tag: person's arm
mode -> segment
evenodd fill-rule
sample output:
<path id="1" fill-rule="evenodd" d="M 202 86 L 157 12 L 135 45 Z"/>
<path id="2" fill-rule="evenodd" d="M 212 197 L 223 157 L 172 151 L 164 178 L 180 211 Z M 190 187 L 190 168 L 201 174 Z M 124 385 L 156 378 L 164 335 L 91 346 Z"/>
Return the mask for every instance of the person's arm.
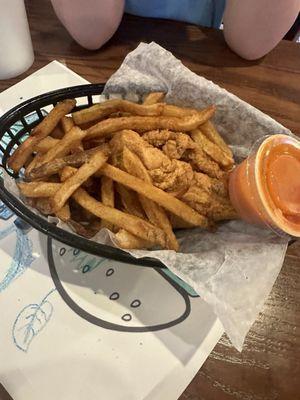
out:
<path id="1" fill-rule="evenodd" d="M 55 11 L 58 17 L 75 41 L 85 48 L 93 50 L 99 48 L 110 39 L 115 32 L 119 25 L 124 11 L 124 0 L 51 0 Z"/>
<path id="2" fill-rule="evenodd" d="M 293 24 L 300 10 L 300 0 L 227 0 L 224 18 L 224 37 L 229 47 L 235 52 L 243 58 L 251 60 L 260 58 L 266 54 L 275 47 L 288 31 Z"/>

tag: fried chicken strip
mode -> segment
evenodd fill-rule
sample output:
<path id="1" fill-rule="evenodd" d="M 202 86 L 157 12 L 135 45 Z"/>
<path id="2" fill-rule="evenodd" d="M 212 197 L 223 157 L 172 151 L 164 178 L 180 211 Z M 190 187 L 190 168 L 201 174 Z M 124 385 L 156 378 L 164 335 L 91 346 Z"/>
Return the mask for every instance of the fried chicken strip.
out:
<path id="1" fill-rule="evenodd" d="M 156 147 L 161 147 L 165 155 L 172 159 L 181 159 L 190 162 L 193 168 L 197 171 L 203 172 L 214 178 L 222 178 L 223 172 L 218 164 L 207 154 L 204 151 L 200 145 L 191 139 L 190 135 L 180 132 L 175 132 L 168 130 L 155 130 L 147 132 L 143 135 L 143 139 L 148 143 Z"/>

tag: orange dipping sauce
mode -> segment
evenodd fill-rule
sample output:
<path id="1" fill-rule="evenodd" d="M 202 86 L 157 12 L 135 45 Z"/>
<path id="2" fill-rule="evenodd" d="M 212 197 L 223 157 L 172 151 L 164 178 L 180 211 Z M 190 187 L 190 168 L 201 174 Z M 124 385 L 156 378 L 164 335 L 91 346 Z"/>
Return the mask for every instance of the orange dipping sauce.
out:
<path id="1" fill-rule="evenodd" d="M 241 218 L 248 222 L 267 226 L 279 234 L 287 233 L 293 236 L 300 237 L 300 142 L 295 138 L 285 135 L 274 135 L 269 137 L 261 143 L 256 152 L 250 156 L 234 169 L 230 176 L 229 183 L 229 190 L 231 201 Z"/>

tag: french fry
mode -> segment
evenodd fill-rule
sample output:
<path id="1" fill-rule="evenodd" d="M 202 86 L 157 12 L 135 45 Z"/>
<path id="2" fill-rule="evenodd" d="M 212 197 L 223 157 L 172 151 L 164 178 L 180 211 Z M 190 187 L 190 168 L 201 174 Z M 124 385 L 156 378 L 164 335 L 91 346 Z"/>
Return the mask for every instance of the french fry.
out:
<path id="1" fill-rule="evenodd" d="M 82 143 L 84 148 L 84 150 L 88 150 L 93 148 L 98 147 L 104 144 L 105 142 L 105 138 L 101 138 L 99 139 L 95 139 L 87 141 L 85 141 Z"/>
<path id="2" fill-rule="evenodd" d="M 112 118 L 116 118 L 125 117 L 132 116 L 132 114 L 127 112 L 121 112 L 120 111 L 110 114 L 110 116 L 108 117 Z"/>
<path id="3" fill-rule="evenodd" d="M 57 173 L 66 166 L 69 166 L 77 168 L 89 160 L 92 155 L 99 150 L 101 150 L 109 155 L 109 148 L 106 144 L 99 147 L 87 150 L 83 152 L 60 158 L 58 158 L 48 163 L 41 165 L 38 167 L 31 170 L 28 174 L 28 179 L 33 180 L 48 177 Z"/>
<path id="4" fill-rule="evenodd" d="M 72 167 L 66 166 L 61 170 L 59 174 L 60 176 L 61 182 L 63 182 L 69 178 L 76 173 L 77 169 Z M 90 177 L 81 185 L 87 189 L 92 187 L 91 186 L 94 184 L 92 177 Z"/>
<path id="5" fill-rule="evenodd" d="M 207 227 L 208 223 L 207 219 L 187 205 L 171 195 L 158 188 L 115 167 L 105 163 L 104 166 L 98 171 L 102 174 L 132 189 L 138 193 L 154 201 L 169 211 L 170 211 L 184 220 L 196 226 Z"/>
<path id="6" fill-rule="evenodd" d="M 70 221 L 71 219 L 71 214 L 70 207 L 68 202 L 66 202 L 62 208 L 56 212 L 56 216 L 61 220 L 65 222 Z M 74 168 L 69 167 L 65 167 L 64 169 L 59 172 L 61 182 L 63 182 L 70 176 L 74 174 L 77 170 Z M 52 212 L 52 202 L 50 198 L 49 201 L 50 200 L 51 210 Z M 69 168 L 73 169 L 71 170 L 73 171 L 65 170 Z"/>
<path id="7" fill-rule="evenodd" d="M 73 154 L 77 154 L 82 152 L 83 150 L 84 152 L 84 146 L 83 148 L 82 142 L 78 142 L 78 144 L 76 144 L 70 149 L 70 153 Z"/>
<path id="8" fill-rule="evenodd" d="M 43 121 L 32 130 L 30 135 L 14 152 L 11 156 L 8 161 L 8 165 L 14 172 L 18 172 L 22 168 L 26 161 L 30 156 L 34 148 L 41 140 L 50 135 L 50 134 L 57 125 L 62 117 L 70 112 L 74 107 L 77 101 L 73 100 L 65 100 L 62 102 L 57 104 L 51 111 L 43 120 Z"/>
<path id="9" fill-rule="evenodd" d="M 89 140 L 93 138 L 98 138 L 105 137 L 118 131 L 126 129 L 142 132 L 158 129 L 166 129 L 183 132 L 184 131 L 191 131 L 211 118 L 215 111 L 215 106 L 211 106 L 203 110 L 183 117 L 182 118 L 162 116 L 151 116 L 147 117 L 137 116 L 117 118 L 109 118 L 103 121 L 101 121 L 87 130 L 87 134 L 84 140 Z"/>
<path id="10" fill-rule="evenodd" d="M 124 208 L 129 214 L 134 215 L 140 218 L 144 219 L 145 215 L 142 208 L 136 193 L 133 191 L 117 183 L 116 186 L 117 191 L 120 195 L 122 203 Z"/>
<path id="11" fill-rule="evenodd" d="M 227 170 L 232 168 L 234 162 L 233 158 L 228 155 L 228 153 L 225 153 L 219 146 L 212 142 L 202 133 L 200 129 L 196 129 L 191 132 L 191 136 L 196 143 L 202 148 L 204 152 L 222 167 L 222 168 Z"/>
<path id="12" fill-rule="evenodd" d="M 99 231 L 89 224 L 90 225 L 84 225 L 76 221 L 70 219 L 67 223 L 75 232 L 81 236 L 85 237 L 89 239 L 91 239 Z"/>
<path id="13" fill-rule="evenodd" d="M 41 212 L 43 214 L 48 215 L 52 213 L 52 209 L 51 202 L 49 197 L 42 197 L 40 198 L 32 198 L 33 201 L 34 199 L 34 204 L 35 208 Z"/>
<path id="14" fill-rule="evenodd" d="M 144 99 L 143 102 L 144 105 L 150 105 L 158 103 L 163 101 L 165 97 L 165 93 L 161 92 L 153 92 L 148 94 L 147 94 Z"/>
<path id="15" fill-rule="evenodd" d="M 32 171 L 36 168 L 38 168 L 42 161 L 43 157 L 43 153 L 37 153 L 27 167 L 26 166 L 25 173 L 25 177 L 28 178 L 28 177 Z"/>
<path id="16" fill-rule="evenodd" d="M 224 140 L 218 132 L 213 123 L 209 120 L 206 121 L 206 122 L 199 127 L 200 128 L 202 133 L 212 142 L 219 146 L 230 158 L 234 158 L 231 150 Z"/>
<path id="17" fill-rule="evenodd" d="M 152 245 L 147 241 L 141 238 L 136 236 L 124 229 L 120 229 L 115 235 L 118 245 L 123 249 L 148 249 L 152 247 L 154 245 Z"/>
<path id="18" fill-rule="evenodd" d="M 71 214 L 70 205 L 69 207 L 69 202 L 66 202 L 64 206 L 59 210 L 56 212 L 56 216 L 65 222 L 70 221 L 71 226 L 72 225 Z M 77 169 L 72 167 L 67 166 L 62 169 L 59 174 L 61 182 L 64 182 L 76 173 Z M 79 224 L 79 226 L 75 226 L 75 224 L 73 224 L 73 229 L 74 227 L 75 232 L 79 233 L 80 229 L 82 233 L 82 236 L 88 237 L 91 235 L 93 237 L 100 228 L 96 231 L 95 230 L 95 229 L 90 227 L 88 228 L 83 226 Z M 87 180 L 86 180 L 83 185 L 86 184 Z M 77 222 L 73 220 L 74 223 Z M 52 206 L 52 201 L 51 204 Z"/>
<path id="19" fill-rule="evenodd" d="M 171 224 L 174 230 L 175 229 L 189 229 L 193 228 L 193 225 L 190 224 L 185 221 L 184 221 L 175 215 L 171 213 L 169 213 L 169 219 Z"/>
<path id="20" fill-rule="evenodd" d="M 65 134 L 67 133 L 75 126 L 72 117 L 68 117 L 66 116 L 62 118 L 61 123 L 62 128 Z M 78 153 L 84 150 L 83 146 L 80 140 L 78 143 L 74 144 L 70 150 L 70 153 L 73 154 Z"/>
<path id="21" fill-rule="evenodd" d="M 27 160 L 25 164 L 24 165 L 25 170 L 27 167 L 28 169 L 28 167 L 33 160 L 35 156 L 35 154 L 32 154 Z"/>
<path id="22" fill-rule="evenodd" d="M 106 117 L 116 113 L 128 113 L 132 115 L 147 116 L 163 116 L 176 117 L 180 118 L 200 112 L 198 110 L 187 108 L 178 107 L 164 103 L 140 104 L 134 103 L 126 100 L 118 99 L 112 99 L 92 106 L 73 113 L 72 116 L 75 124 L 79 125 L 98 120 L 98 121 Z"/>
<path id="23" fill-rule="evenodd" d="M 59 158 L 64 156 L 68 154 L 73 146 L 75 144 L 76 144 L 83 139 L 86 133 L 83 131 L 78 127 L 74 127 L 69 131 L 65 134 L 65 135 L 60 141 L 57 146 L 52 147 L 44 156 L 42 160 L 42 164 L 48 163 L 56 158 Z"/>
<path id="24" fill-rule="evenodd" d="M 77 168 L 75 168 L 70 166 L 66 166 L 60 171 L 59 175 L 60 175 L 61 182 L 64 182 L 72 176 L 77 172 Z"/>
<path id="25" fill-rule="evenodd" d="M 59 125 L 57 125 L 50 134 L 49 137 L 53 137 L 51 138 L 57 139 L 59 140 L 63 138 L 64 134 L 64 132 Z"/>
<path id="26" fill-rule="evenodd" d="M 56 212 L 56 216 L 61 220 L 65 222 L 69 221 L 71 217 L 70 208 L 68 203 L 65 203 L 63 207 L 59 210 Z"/>
<path id="27" fill-rule="evenodd" d="M 45 153 L 51 149 L 53 147 L 57 145 L 61 141 L 58 139 L 56 139 L 50 136 L 49 136 L 45 138 L 35 146 L 33 150 L 39 153 Z"/>
<path id="28" fill-rule="evenodd" d="M 56 193 L 53 198 L 53 211 L 56 212 L 65 204 L 69 197 L 73 194 L 75 190 L 79 188 L 81 184 L 82 184 L 100 168 L 101 168 L 106 161 L 108 156 L 104 151 L 100 150 L 91 156 L 91 158 L 77 170 L 75 174 L 62 183 L 62 185 Z"/>
<path id="29" fill-rule="evenodd" d="M 26 197 L 50 197 L 54 195 L 60 188 L 62 184 L 61 183 L 43 182 L 30 182 L 26 183 L 22 182 L 18 182 L 17 185 L 21 193 Z"/>
<path id="30" fill-rule="evenodd" d="M 101 200 L 103 204 L 110 207 L 114 207 L 114 185 L 113 180 L 104 176 L 103 176 L 101 180 Z"/>
<path id="31" fill-rule="evenodd" d="M 63 116 L 61 120 L 61 125 L 62 129 L 65 134 L 69 132 L 74 126 L 74 122 L 72 117 Z"/>
<path id="32" fill-rule="evenodd" d="M 168 239 L 167 248 L 177 251 L 179 247 L 176 237 L 173 232 L 172 227 L 164 209 L 153 201 L 144 196 L 140 194 L 139 199 L 146 214 L 150 222 L 158 226 L 166 233 Z M 151 184 L 151 177 L 139 158 L 126 147 L 125 147 L 123 151 L 123 163 L 126 171 L 132 175 L 137 177 L 150 184 Z"/>
<path id="33" fill-rule="evenodd" d="M 114 197 L 114 183 L 111 179 L 104 176 L 102 176 L 101 181 L 101 197 L 100 197 L 102 202 L 105 206 L 114 207 L 114 202 L 115 204 Z M 112 224 L 106 221 L 102 220 L 101 222 L 101 226 L 102 228 L 106 228 L 112 231 L 114 230 Z"/>
<path id="34" fill-rule="evenodd" d="M 159 245 L 165 249 L 166 241 L 165 233 L 161 229 L 154 226 L 148 222 L 140 218 L 110 207 L 105 206 L 90 196 L 88 194 L 84 189 L 80 188 L 74 192 L 73 197 L 81 206 L 100 218 L 106 220 L 114 225 L 124 229 L 154 245 Z"/>

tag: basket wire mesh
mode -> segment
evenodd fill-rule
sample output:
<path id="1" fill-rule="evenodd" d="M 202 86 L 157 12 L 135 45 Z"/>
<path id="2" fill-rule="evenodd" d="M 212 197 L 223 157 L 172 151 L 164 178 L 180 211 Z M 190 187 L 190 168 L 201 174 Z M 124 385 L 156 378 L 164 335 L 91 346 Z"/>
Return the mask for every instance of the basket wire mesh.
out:
<path id="1" fill-rule="evenodd" d="M 73 111 L 77 111 L 93 105 L 94 103 L 99 101 L 99 96 L 102 95 L 104 84 L 90 84 L 71 87 L 58 90 L 41 95 L 28 100 L 15 107 L 3 115 L 0 119 L 0 166 L 11 176 L 16 179 L 22 176 L 23 172 L 15 173 L 8 167 L 7 163 L 8 159 L 16 148 L 27 138 L 33 128 L 38 125 L 51 109 L 60 101 L 70 98 L 75 98 L 78 102 Z M 89 253 L 106 258 L 124 262 L 131 264 L 161 268 L 165 266 L 162 263 L 155 259 L 148 257 L 137 259 L 132 256 L 128 253 L 113 247 L 97 243 L 93 241 L 66 231 L 49 222 L 26 207 L 24 203 L 7 190 L 4 186 L 3 177 L 0 176 L 0 199 L 15 213 L 34 228 L 63 243 Z"/>

